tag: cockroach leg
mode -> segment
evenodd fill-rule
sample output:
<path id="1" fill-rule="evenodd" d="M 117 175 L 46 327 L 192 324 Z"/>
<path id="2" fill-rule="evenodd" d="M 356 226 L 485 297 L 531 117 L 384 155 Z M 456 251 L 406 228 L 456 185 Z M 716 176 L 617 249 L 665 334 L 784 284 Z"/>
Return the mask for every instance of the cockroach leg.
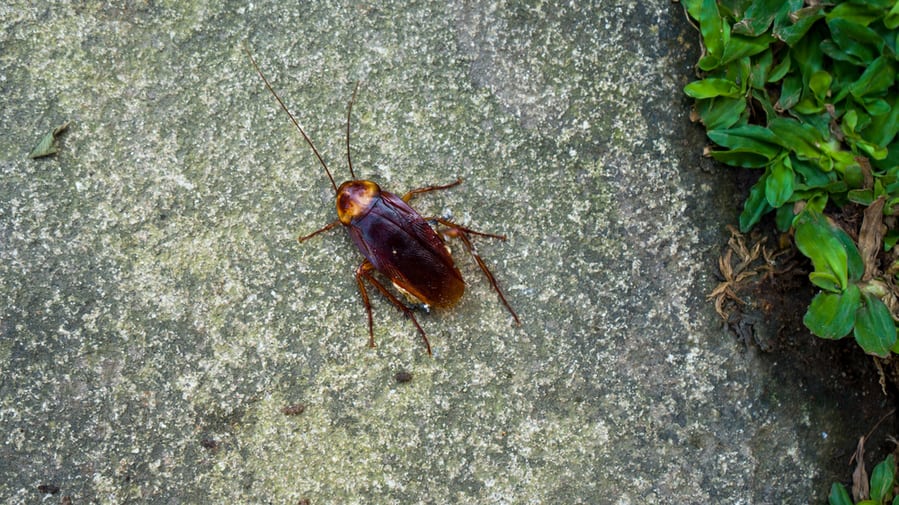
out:
<path id="1" fill-rule="evenodd" d="M 475 250 L 468 235 L 471 234 L 503 240 L 507 240 L 505 236 L 480 232 L 461 226 L 446 219 L 440 218 L 433 218 L 433 220 L 447 227 L 446 231 L 442 232 L 446 237 L 457 238 L 461 240 L 469 254 L 473 257 L 504 305 L 510 313 L 517 324 L 520 324 L 520 320 L 514 310 L 506 299 L 494 276 L 478 253 Z"/>
<path id="2" fill-rule="evenodd" d="M 415 195 L 430 192 L 432 191 L 448 189 L 459 185 L 462 183 L 462 179 L 460 178 L 452 183 L 444 185 L 436 185 L 428 186 L 411 190 L 407 192 L 401 197 L 404 202 L 408 203 Z"/>
<path id="3" fill-rule="evenodd" d="M 303 236 L 299 237 L 298 240 L 299 242 L 303 242 L 319 234 L 327 231 L 337 226 L 341 222 L 338 220 L 334 220 L 326 225 L 320 229 L 315 231 L 310 234 Z"/>
<path id="4" fill-rule="evenodd" d="M 429 341 L 423 329 L 418 322 L 412 310 L 411 310 L 382 285 L 371 273 L 376 268 L 366 259 L 356 270 L 355 277 L 361 294 L 368 318 L 370 334 L 370 346 L 375 347 L 373 332 L 373 324 L 372 311 L 369 297 L 363 281 L 366 280 L 369 282 L 386 298 L 407 317 L 413 322 L 425 343 L 428 354 L 432 354 Z"/>
<path id="5" fill-rule="evenodd" d="M 365 308 L 367 313 L 369 330 L 370 330 L 370 347 L 375 347 L 375 344 L 373 334 L 373 322 L 372 311 L 369 297 L 365 287 L 363 278 L 367 278 L 371 279 L 370 272 L 374 267 L 368 260 L 364 260 L 362 264 L 356 269 L 355 277 L 362 299 Z"/>
<path id="6" fill-rule="evenodd" d="M 451 229 L 446 232 L 447 236 L 454 238 L 457 238 L 453 231 L 454 230 L 468 234 L 491 238 L 504 241 L 508 238 L 504 235 L 494 234 L 477 231 L 470 228 L 465 227 L 443 218 L 438 218 L 436 217 L 427 219 L 442 224 Z"/>

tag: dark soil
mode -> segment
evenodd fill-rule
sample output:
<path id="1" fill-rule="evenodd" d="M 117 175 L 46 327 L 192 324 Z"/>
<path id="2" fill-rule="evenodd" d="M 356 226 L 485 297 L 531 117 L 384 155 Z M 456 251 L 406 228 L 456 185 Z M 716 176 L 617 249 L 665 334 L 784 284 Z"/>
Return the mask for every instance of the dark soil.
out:
<path id="1" fill-rule="evenodd" d="M 840 442 L 823 460 L 821 469 L 827 481 L 851 484 L 853 466 L 850 462 L 859 438 L 865 436 L 865 461 L 868 472 L 888 454 L 897 450 L 894 439 L 899 438 L 899 379 L 899 359 L 881 360 L 865 354 L 851 336 L 836 341 L 822 339 L 812 335 L 802 323 L 803 316 L 817 289 L 807 280 L 812 264 L 796 250 L 788 236 L 779 236 L 772 219 L 768 218 L 758 225 L 754 236 L 747 237 L 747 242 L 762 240 L 773 248 L 784 246 L 788 248 L 777 260 L 776 273 L 757 278 L 741 287 L 738 293 L 743 303 L 728 304 L 728 326 L 733 334 L 745 343 L 747 352 L 754 354 L 760 364 L 768 368 L 776 383 L 793 385 L 815 405 L 820 405 L 822 424 L 809 430 L 809 444 L 818 443 L 823 433 Z"/>
<path id="2" fill-rule="evenodd" d="M 822 461 L 821 469 L 828 482 L 842 482 L 848 486 L 851 482 L 854 465 L 850 463 L 859 437 L 865 436 L 865 466 L 868 472 L 897 447 L 890 439 L 899 437 L 899 416 L 896 411 L 898 397 L 896 385 L 888 380 L 883 382 L 874 358 L 865 354 L 850 336 L 834 342 L 813 336 L 802 324 L 802 317 L 815 291 L 803 275 L 786 274 L 780 284 L 776 278 L 770 284 L 773 289 L 758 288 L 756 301 L 765 308 L 765 316 L 776 330 L 768 341 L 747 343 L 759 350 L 759 360 L 767 365 L 775 381 L 782 384 L 792 384 L 815 403 L 821 405 L 823 420 L 822 425 L 809 430 L 809 444 L 817 443 L 818 434 L 826 432 L 836 440 L 846 440 Z M 795 286 L 796 277 L 801 277 L 805 285 Z"/>

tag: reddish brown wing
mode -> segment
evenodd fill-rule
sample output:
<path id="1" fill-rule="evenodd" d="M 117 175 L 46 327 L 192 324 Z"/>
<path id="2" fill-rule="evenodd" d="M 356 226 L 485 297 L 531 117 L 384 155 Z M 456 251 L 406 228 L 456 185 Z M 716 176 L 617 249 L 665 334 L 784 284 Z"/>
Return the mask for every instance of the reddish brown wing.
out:
<path id="1" fill-rule="evenodd" d="M 368 213 L 357 219 L 352 220 L 348 228 L 351 237 L 359 249 L 375 268 L 397 285 L 424 303 L 438 307 L 452 306 L 464 293 L 464 282 L 460 273 L 442 240 L 425 220 L 413 209 L 400 198 L 383 190 Z"/>

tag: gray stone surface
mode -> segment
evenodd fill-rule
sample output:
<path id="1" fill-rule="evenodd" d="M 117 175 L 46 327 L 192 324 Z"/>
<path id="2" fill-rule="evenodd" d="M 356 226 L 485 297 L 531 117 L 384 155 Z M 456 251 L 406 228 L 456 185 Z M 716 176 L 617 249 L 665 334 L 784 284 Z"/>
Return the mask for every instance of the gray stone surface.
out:
<path id="1" fill-rule="evenodd" d="M 826 492 L 830 482 L 821 470 L 851 439 L 829 436 L 835 404 L 773 376 L 770 367 L 724 333 L 704 297 L 713 285 L 713 261 L 738 200 L 726 173 L 701 160 L 702 132 L 688 121 L 688 103 L 681 93 L 699 49 L 678 4 L 657 0 L 646 2 L 411 3 L 157 2 L 19 2 L 0 10 L 0 502 L 37 504 L 51 485 L 60 489 L 45 504 L 70 496 L 72 503 L 430 503 L 803 503 Z M 357 80 L 362 82 L 353 117 L 353 158 L 357 173 L 395 192 L 463 177 L 463 186 L 415 200 L 421 211 L 508 236 L 508 241 L 476 240 L 523 321 L 516 327 L 470 259 L 455 250 L 469 290 L 457 308 L 419 316 L 435 350 L 429 358 L 411 324 L 379 297 L 374 300 L 376 349 L 368 349 L 365 317 L 352 275 L 361 258 L 341 229 L 299 245 L 294 238 L 333 220 L 333 192 L 315 158 L 253 71 L 242 47 L 250 48 L 341 180 L 347 177 L 343 131 L 347 101 Z M 33 161 L 26 156 L 43 134 L 70 120 L 56 156 Z M 304 404 L 301 414 L 285 415 L 284 407 Z M 411 382 L 396 382 L 399 371 L 410 372 Z"/>

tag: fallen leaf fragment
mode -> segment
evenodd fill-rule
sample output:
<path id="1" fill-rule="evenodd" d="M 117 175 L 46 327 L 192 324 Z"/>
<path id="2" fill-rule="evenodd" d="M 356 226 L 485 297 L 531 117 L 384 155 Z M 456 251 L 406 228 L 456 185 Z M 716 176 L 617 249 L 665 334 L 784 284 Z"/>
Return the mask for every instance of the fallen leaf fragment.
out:
<path id="1" fill-rule="evenodd" d="M 59 149 L 56 143 L 56 138 L 67 129 L 70 123 L 67 121 L 42 137 L 40 141 L 32 150 L 29 154 L 29 157 L 33 159 L 52 155 L 58 152 Z"/>

